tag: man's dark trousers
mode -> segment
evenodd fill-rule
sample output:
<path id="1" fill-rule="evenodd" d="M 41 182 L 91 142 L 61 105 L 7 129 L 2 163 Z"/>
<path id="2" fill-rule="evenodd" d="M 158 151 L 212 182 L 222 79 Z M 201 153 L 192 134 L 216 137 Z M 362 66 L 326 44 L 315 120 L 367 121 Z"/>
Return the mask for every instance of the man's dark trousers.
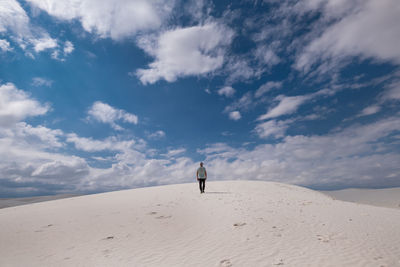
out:
<path id="1" fill-rule="evenodd" d="M 205 183 L 206 179 L 198 179 L 199 183 L 199 187 L 201 192 L 204 193 L 205 187 Z"/>

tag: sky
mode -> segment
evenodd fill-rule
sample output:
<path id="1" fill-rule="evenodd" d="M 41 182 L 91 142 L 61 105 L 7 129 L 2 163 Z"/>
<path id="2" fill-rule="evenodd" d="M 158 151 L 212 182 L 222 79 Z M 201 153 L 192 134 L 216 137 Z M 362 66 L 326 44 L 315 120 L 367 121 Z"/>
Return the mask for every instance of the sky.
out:
<path id="1" fill-rule="evenodd" d="M 195 182 L 195 173 L 200 161 L 204 161 L 210 180 L 229 180 L 242 179 L 283 182 L 316 189 L 369 188 L 400 187 L 400 4 L 399 0 L 269 0 L 263 1 L 151 0 L 0 0 L 0 198 L 69 193 L 81 194 L 157 185 Z"/>

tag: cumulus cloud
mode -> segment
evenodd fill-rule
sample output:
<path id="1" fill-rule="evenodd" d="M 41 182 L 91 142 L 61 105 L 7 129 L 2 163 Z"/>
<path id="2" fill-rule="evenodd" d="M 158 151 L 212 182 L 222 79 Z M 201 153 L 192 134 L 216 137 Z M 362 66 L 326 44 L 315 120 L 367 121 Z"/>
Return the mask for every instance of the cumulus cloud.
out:
<path id="1" fill-rule="evenodd" d="M 325 20 L 333 20 L 334 22 L 327 28 L 323 32 L 320 36 L 312 40 L 298 57 L 295 65 L 297 69 L 301 70 L 308 71 L 312 65 L 320 60 L 332 60 L 336 61 L 346 56 L 359 56 L 363 58 L 371 58 L 383 61 L 390 61 L 396 64 L 400 64 L 400 49 L 397 44 L 400 31 L 399 25 L 400 21 L 400 3 L 396 0 L 390 0 L 376 1 L 372 0 L 364 1 L 344 1 L 323 0 L 319 1 L 310 1 L 315 3 L 308 8 L 322 9 L 323 16 Z"/>
<path id="2" fill-rule="evenodd" d="M 242 116 L 241 115 L 239 111 L 233 111 L 229 113 L 229 118 L 232 120 L 236 120 L 234 121 L 241 119 Z"/>
<path id="3" fill-rule="evenodd" d="M 1 39 L 0 40 L 0 50 L 3 52 L 11 51 L 13 50 L 10 45 L 10 44 L 7 40 Z"/>
<path id="4" fill-rule="evenodd" d="M 384 137 L 388 138 L 400 130 L 400 118 L 392 117 L 364 125 L 356 125 L 324 135 L 301 136 L 286 136 L 282 141 L 275 144 L 262 144 L 250 150 L 242 148 L 234 148 L 222 143 L 211 145 L 205 149 L 197 151 L 206 156 L 206 164 L 208 169 L 212 170 L 214 179 L 247 179 L 277 181 L 319 188 L 339 188 L 357 186 L 369 187 L 400 186 L 400 169 L 398 165 L 400 154 L 392 151 L 391 141 L 383 141 Z M 230 170 L 228 177 L 226 170 Z"/>
<path id="5" fill-rule="evenodd" d="M 235 93 L 236 92 L 235 89 L 230 86 L 226 86 L 221 88 L 216 92 L 219 94 L 219 95 L 227 97 L 233 97 L 233 96 Z"/>
<path id="6" fill-rule="evenodd" d="M 174 1 L 142 0 L 120 0 L 116 1 L 100 0 L 50 0 L 46 1 L 36 0 L 27 0 L 33 5 L 60 19 L 70 21 L 75 19 L 79 20 L 85 30 L 98 35 L 103 38 L 110 37 L 117 40 L 135 35 L 137 32 L 159 28 L 162 24 L 164 19 L 168 16 L 172 9 Z"/>
<path id="7" fill-rule="evenodd" d="M 68 41 L 67 40 L 64 44 L 64 48 L 63 50 L 65 55 L 67 55 L 73 52 L 74 48 L 74 46 L 72 42 Z"/>
<path id="8" fill-rule="evenodd" d="M 27 142 L 31 143 L 35 143 L 38 147 L 47 148 L 59 148 L 64 146 L 63 142 L 60 141 L 60 137 L 64 135 L 63 131 L 59 129 L 52 129 L 45 127 L 41 125 L 35 127 L 24 122 L 16 123 L 16 127 L 12 129 L 13 133 L 12 136 L 14 140 L 18 139 L 21 144 Z"/>
<path id="9" fill-rule="evenodd" d="M 284 137 L 284 135 L 289 126 L 290 123 L 294 121 L 290 120 L 282 120 L 284 121 L 268 120 L 270 121 L 263 122 L 259 124 L 258 124 L 254 130 L 259 137 L 262 138 L 266 138 L 270 137 L 279 138 Z"/>
<path id="10" fill-rule="evenodd" d="M 16 88 L 14 84 L 10 83 L 0 85 L 0 127 L 9 126 L 24 119 L 28 117 L 46 114 L 45 113 L 49 110 L 49 106 L 40 104 L 39 102 L 33 99 L 25 92 Z"/>
<path id="11" fill-rule="evenodd" d="M 74 156 L 65 155 L 56 151 L 64 147 L 64 143 L 61 140 L 63 136 L 63 131 L 56 129 L 52 129 L 42 126 L 34 126 L 21 122 L 6 129 L 0 127 L 0 170 L 0 195 L 12 197 L 39 194 L 37 195 L 71 192 L 78 189 L 78 186 L 82 179 L 89 174 L 90 168 L 84 159 Z"/>
<path id="12" fill-rule="evenodd" d="M 117 121 L 122 121 L 127 123 L 136 124 L 138 123 L 138 117 L 135 115 L 127 112 L 121 109 L 115 108 L 103 102 L 97 101 L 90 107 L 88 111 L 89 117 L 94 119 L 100 122 L 110 124 L 113 129 L 118 130 L 124 129 L 115 122 Z"/>
<path id="13" fill-rule="evenodd" d="M 299 136 L 285 136 L 281 141 L 273 144 L 261 144 L 250 150 L 244 147 L 234 148 L 224 143 L 211 144 L 196 151 L 206 158 L 204 159 L 211 178 L 217 180 L 234 179 L 247 179 L 276 181 L 322 188 L 354 186 L 399 186 L 400 170 L 398 166 L 400 155 L 392 150 L 391 136 L 400 130 L 400 118 L 391 117 L 373 123 L 352 126 L 323 135 Z M 191 181 L 198 163 L 182 155 L 186 150 L 182 148 L 172 148 L 164 155 L 166 159 L 154 159 L 135 149 L 133 142 L 112 137 L 101 140 L 80 137 L 75 134 L 67 134 L 67 142 L 74 143 L 77 149 L 92 153 L 102 150 L 113 151 L 112 164 L 109 168 L 98 169 L 88 166 L 84 159 L 74 156 L 65 156 L 58 153 L 47 153 L 31 142 L 21 144 L 18 140 L 0 134 L 0 166 L 2 170 L 0 177 L 0 193 L 7 191 L 22 194 L 20 190 L 31 193 L 44 189 L 48 192 L 91 192 L 152 185 L 187 182 Z M 290 120 L 280 121 L 271 120 L 260 126 L 258 134 L 265 138 L 282 136 Z M 37 128 L 37 131 L 56 136 L 63 134 Z M 225 170 L 229 170 L 229 176 Z"/>
<path id="14" fill-rule="evenodd" d="M 34 55 L 29 51 L 34 51 L 37 53 L 47 50 L 55 50 L 58 46 L 58 40 L 51 37 L 50 36 L 47 31 L 39 27 L 31 25 L 30 20 L 24 9 L 21 6 L 16 0 L 4 0 L 0 2 L 0 33 L 2 32 L 7 33 L 11 41 L 18 43 L 21 48 L 27 52 L 26 54 L 34 58 Z"/>
<path id="15" fill-rule="evenodd" d="M 130 148 L 135 144 L 135 140 L 119 140 L 115 137 L 110 137 L 103 140 L 95 140 L 92 138 L 79 137 L 76 133 L 72 133 L 67 135 L 66 141 L 70 143 L 74 143 L 76 149 L 81 150 L 88 152 L 95 152 L 107 150 L 114 151 L 122 151 Z"/>
<path id="16" fill-rule="evenodd" d="M 179 77 L 206 74 L 221 67 L 224 62 L 225 46 L 230 44 L 234 33 L 226 27 L 215 23 L 209 23 L 203 25 L 184 28 L 178 28 L 161 33 L 159 36 L 144 36 L 138 40 L 138 45 L 156 60 L 149 64 L 149 68 L 145 69 L 137 69 L 136 74 L 143 84 L 154 83 L 161 79 L 171 82 L 175 81 Z"/>
<path id="17" fill-rule="evenodd" d="M 33 40 L 34 49 L 36 52 L 40 52 L 45 50 L 48 49 L 56 48 L 58 46 L 57 42 L 58 41 L 54 39 L 49 37 L 44 37 L 42 38 Z"/>
<path id="18" fill-rule="evenodd" d="M 5 32 L 10 31 L 18 38 L 23 38 L 24 35 L 30 35 L 29 23 L 29 19 L 26 13 L 22 8 L 18 2 L 14 0 L 4 0 L 0 2 L 0 32 Z"/>
<path id="19" fill-rule="evenodd" d="M 81 158 L 72 156 L 68 161 L 64 161 L 56 160 L 44 163 L 38 166 L 32 173 L 32 177 L 39 177 L 47 179 L 51 178 L 56 179 L 60 177 L 78 178 L 88 174 L 88 168 L 87 164 L 85 160 Z"/>

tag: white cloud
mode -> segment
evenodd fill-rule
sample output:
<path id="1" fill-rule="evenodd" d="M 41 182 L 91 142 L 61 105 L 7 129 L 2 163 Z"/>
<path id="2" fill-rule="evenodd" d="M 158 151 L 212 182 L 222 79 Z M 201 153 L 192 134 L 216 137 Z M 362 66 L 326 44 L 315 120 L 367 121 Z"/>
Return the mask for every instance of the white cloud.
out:
<path id="1" fill-rule="evenodd" d="M 138 117 L 135 115 L 127 112 L 121 109 L 117 109 L 105 103 L 98 101 L 93 103 L 88 112 L 89 116 L 100 122 L 109 124 L 116 130 L 121 130 L 124 129 L 115 122 L 121 120 L 127 123 L 136 124 L 138 123 Z"/>
<path id="2" fill-rule="evenodd" d="M 68 161 L 54 160 L 40 165 L 31 173 L 32 177 L 38 177 L 48 179 L 50 178 L 57 179 L 60 177 L 80 177 L 88 174 L 88 166 L 85 160 L 81 158 L 77 157 L 70 157 Z"/>
<path id="3" fill-rule="evenodd" d="M 49 87 L 51 87 L 53 83 L 53 81 L 45 78 L 39 77 L 34 77 L 32 80 L 32 85 L 36 87 L 44 86 Z"/>
<path id="4" fill-rule="evenodd" d="M 74 45 L 70 41 L 66 41 L 64 44 L 64 45 L 63 49 L 59 48 L 60 49 L 54 49 L 52 53 L 51 52 L 51 57 L 56 60 L 63 61 L 65 61 L 67 56 L 71 53 L 72 53 L 74 49 Z M 59 47 L 58 45 L 55 47 Z"/>
<path id="5" fill-rule="evenodd" d="M 48 32 L 44 29 L 35 25 L 31 24 L 30 20 L 25 10 L 21 7 L 20 3 L 14 0 L 4 0 L 0 2 L 0 33 L 6 33 L 10 41 L 17 43 L 22 50 L 24 50 L 26 56 L 30 56 L 33 60 L 35 57 L 34 53 L 38 53 L 50 50 L 53 58 L 58 59 L 59 50 L 55 50 L 59 47 L 59 41 L 56 39 L 51 37 Z M 0 40 L 0 49 L 4 49 L 11 50 L 9 42 L 4 40 Z"/>
<path id="6" fill-rule="evenodd" d="M 391 83 L 390 83 L 382 95 L 382 100 L 385 101 L 394 100 L 399 101 L 400 99 L 400 81 L 398 80 L 396 80 Z"/>
<path id="7" fill-rule="evenodd" d="M 296 112 L 300 105 L 301 105 L 305 102 L 310 99 L 310 95 L 300 96 L 286 96 L 280 95 L 275 98 L 279 101 L 279 104 L 275 106 L 275 107 L 271 109 L 265 114 L 260 116 L 257 120 L 263 120 L 278 117 Z"/>
<path id="8" fill-rule="evenodd" d="M 282 87 L 282 82 L 272 81 L 270 81 L 260 86 L 255 93 L 255 97 L 258 98 L 260 97 L 269 91 L 273 89 L 278 89 Z"/>
<path id="9" fill-rule="evenodd" d="M 157 131 L 148 135 L 148 138 L 153 139 L 160 139 L 165 137 L 166 135 L 164 131 L 160 130 Z"/>
<path id="10" fill-rule="evenodd" d="M 24 122 L 19 122 L 21 123 L 17 123 L 14 129 L 13 138 L 20 138 L 21 143 L 25 142 L 36 143 L 39 147 L 54 148 L 59 148 L 65 146 L 59 139 L 65 134 L 61 130 L 57 129 L 51 129 L 40 125 L 35 127 Z"/>
<path id="11" fill-rule="evenodd" d="M 67 40 L 64 44 L 64 48 L 63 50 L 65 55 L 67 55 L 73 52 L 74 48 L 74 44 L 73 46 L 72 42 L 68 41 Z"/>
<path id="12" fill-rule="evenodd" d="M 255 129 L 254 129 L 257 135 L 261 138 L 267 138 L 271 136 L 275 138 L 279 138 L 284 137 L 284 135 L 289 126 L 289 124 L 293 121 L 291 120 L 278 121 L 274 120 L 268 120 L 270 121 L 263 122 L 257 125 Z"/>
<path id="13" fill-rule="evenodd" d="M 377 113 L 381 110 L 381 107 L 378 105 L 372 105 L 370 106 L 369 106 L 363 109 L 359 115 L 357 116 L 366 116 L 371 115 Z"/>
<path id="14" fill-rule="evenodd" d="M 264 45 L 257 47 L 256 51 L 255 52 L 255 57 L 263 63 L 269 67 L 271 67 L 277 64 L 281 61 L 279 57 L 276 54 L 271 48 Z"/>
<path id="15" fill-rule="evenodd" d="M 36 52 L 40 52 L 48 49 L 52 49 L 58 47 L 57 40 L 54 39 L 49 37 L 44 37 L 42 38 L 33 40 L 34 49 Z"/>
<path id="16" fill-rule="evenodd" d="M 164 79 L 169 82 L 173 82 L 179 77 L 195 75 L 202 75 L 220 68 L 223 64 L 225 51 L 224 47 L 230 44 L 233 35 L 232 31 L 224 26 L 213 23 L 209 23 L 204 25 L 184 28 L 179 28 L 167 31 L 156 37 L 146 36 L 139 39 L 138 44 L 141 47 L 148 53 L 155 58 L 155 61 L 149 64 L 149 68 L 145 69 L 137 69 L 136 74 L 143 84 L 154 83 L 161 79 Z"/>
<path id="17" fill-rule="evenodd" d="M 103 38 L 110 37 L 117 40 L 135 35 L 137 32 L 160 28 L 164 19 L 168 16 L 172 9 L 174 1 L 144 0 L 119 0 L 115 1 L 101 0 L 50 0 L 46 1 L 38 0 L 27 0 L 33 5 L 45 11 L 51 15 L 63 20 L 71 20 L 75 19 L 79 20 L 86 31 L 96 34 Z"/>
<path id="18" fill-rule="evenodd" d="M 41 115 L 45 114 L 49 109 L 49 105 L 43 105 L 38 102 L 30 97 L 27 93 L 15 87 L 15 85 L 11 83 L 0 85 L 0 127 L 7 127 L 12 125 L 28 117 L 34 116 Z"/>
<path id="19" fill-rule="evenodd" d="M 239 99 L 235 101 L 229 105 L 225 107 L 224 112 L 231 112 L 237 110 L 247 111 L 253 105 L 255 105 L 253 98 L 252 92 L 247 92 Z"/>
<path id="20" fill-rule="evenodd" d="M 18 2 L 14 0 L 2 0 L 0 3 L 0 32 L 5 32 L 10 31 L 18 38 L 23 38 L 24 35 L 30 35 L 29 23 L 29 19 L 27 15 Z"/>
<path id="21" fill-rule="evenodd" d="M 275 144 L 266 144 L 260 145 L 251 150 L 240 148 L 233 148 L 221 143 L 209 146 L 205 149 L 197 151 L 206 156 L 207 169 L 213 173 L 213 179 L 250 179 L 275 181 L 323 188 L 336 187 L 362 186 L 367 187 L 400 186 L 400 170 L 398 165 L 400 154 L 393 151 L 391 143 L 382 140 L 400 130 L 400 118 L 392 117 L 377 122 L 364 125 L 356 125 L 321 136 L 317 135 L 307 136 L 289 136 Z M 229 169 L 229 178 L 225 173 Z M 280 131 L 276 130 L 272 135 Z M 279 126 L 279 121 L 275 126 Z"/>
<path id="22" fill-rule="evenodd" d="M 236 120 L 234 121 L 241 119 L 241 115 L 239 111 L 233 111 L 229 113 L 229 118 L 232 120 Z"/>
<path id="23" fill-rule="evenodd" d="M 295 65 L 297 69 L 308 71 L 310 67 L 320 59 L 332 59 L 336 61 L 346 56 L 360 56 L 364 58 L 371 58 L 400 64 L 400 46 L 397 45 L 400 32 L 400 28 L 398 26 L 400 22 L 400 2 L 396 0 L 388 0 L 376 1 L 372 0 L 351 2 L 352 1 L 341 1 L 327 0 L 325 1 L 316 1 L 316 5 L 309 7 L 314 8 L 320 8 L 321 3 L 325 4 L 323 11 L 324 19 L 336 21 L 333 24 L 323 31 L 322 35 L 314 39 L 310 43 L 299 56 Z"/>
<path id="24" fill-rule="evenodd" d="M 222 95 L 226 97 L 233 97 L 233 96 L 235 93 L 236 92 L 235 89 L 230 86 L 226 86 L 224 87 L 219 89 L 217 92 L 219 95 Z"/>
<path id="25" fill-rule="evenodd" d="M 108 150 L 111 151 L 123 151 L 128 149 L 135 144 L 135 140 L 119 140 L 115 137 L 110 137 L 103 140 L 96 140 L 89 138 L 80 137 L 74 133 L 72 133 L 67 135 L 66 141 L 70 143 L 74 143 L 76 149 L 77 149 L 89 152 L 95 152 Z"/>
<path id="26" fill-rule="evenodd" d="M 7 40 L 1 39 L 0 40 L 0 50 L 3 52 L 11 51 L 13 50 L 10 45 L 10 44 Z"/>
<path id="27" fill-rule="evenodd" d="M 392 117 L 365 125 L 357 125 L 335 131 L 325 135 L 299 136 L 287 136 L 278 143 L 257 145 L 254 149 L 233 148 L 224 143 L 212 144 L 196 151 L 206 157 L 205 162 L 212 180 L 235 179 L 249 179 L 275 181 L 326 188 L 332 186 L 399 186 L 400 170 L 398 166 L 400 154 L 392 151 L 391 135 L 400 130 L 400 118 Z M 141 186 L 188 182 L 192 180 L 198 163 L 181 155 L 187 150 L 180 148 L 171 148 L 165 155 L 165 159 L 148 158 L 145 153 L 138 151 L 131 140 L 121 140 L 115 137 L 111 137 L 101 140 L 80 137 L 75 134 L 67 134 L 67 141 L 75 144 L 76 148 L 89 152 L 107 151 L 116 153 L 104 160 L 113 162 L 110 168 L 98 169 L 89 167 L 84 159 L 78 157 L 45 152 L 39 144 L 51 142 L 55 148 L 59 147 L 61 131 L 31 126 L 20 122 L 19 130 L 10 135 L 0 132 L 0 194 L 46 192 L 58 193 L 78 191 L 84 192 L 102 190 L 111 190 Z M 290 121 L 279 121 L 271 120 L 259 127 L 264 129 L 257 133 L 263 136 L 282 137 Z M 49 136 L 33 144 L 29 139 L 21 142 L 27 136 Z M 225 173 L 229 169 L 229 178 Z"/>
<path id="28" fill-rule="evenodd" d="M 257 118 L 257 120 L 262 120 L 269 119 L 291 114 L 297 111 L 299 107 L 308 101 L 312 100 L 318 97 L 323 97 L 330 96 L 334 95 L 337 91 L 328 89 L 322 89 L 316 92 L 304 95 L 298 96 L 289 96 L 279 95 L 275 97 L 275 101 L 279 101 L 279 103 L 274 107 L 270 109 L 267 113 L 262 115 Z"/>
<path id="29" fill-rule="evenodd" d="M 169 158 L 173 158 L 177 156 L 177 155 L 181 155 L 181 154 L 186 152 L 186 149 L 184 148 L 180 148 L 176 149 L 172 149 L 168 150 L 169 151 L 165 154 L 163 155 Z"/>
<path id="30" fill-rule="evenodd" d="M 71 192 L 77 189 L 79 184 L 89 173 L 90 169 L 85 160 L 81 158 L 47 151 L 61 149 L 64 145 L 60 140 L 63 134 L 62 131 L 47 128 L 43 126 L 35 127 L 22 122 L 7 130 L 0 128 L 0 170 L 0 194 L 3 196 L 7 195 L 12 196 L 20 196 L 36 194 L 45 194 Z"/>
<path id="31" fill-rule="evenodd" d="M 238 81 L 243 80 L 248 80 L 253 77 L 258 76 L 262 73 L 261 69 L 253 66 L 253 62 L 251 62 L 250 58 L 244 56 L 240 57 L 231 55 L 228 59 L 227 57 L 227 62 L 224 67 L 224 69 L 229 76 L 226 80 L 226 83 L 232 84 Z"/>

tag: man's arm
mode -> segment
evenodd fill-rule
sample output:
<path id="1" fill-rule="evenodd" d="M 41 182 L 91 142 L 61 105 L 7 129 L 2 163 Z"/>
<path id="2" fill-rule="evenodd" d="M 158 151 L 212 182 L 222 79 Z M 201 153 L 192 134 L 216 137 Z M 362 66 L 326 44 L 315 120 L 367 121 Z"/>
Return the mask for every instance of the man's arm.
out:
<path id="1" fill-rule="evenodd" d="M 197 180 L 199 180 L 198 175 L 198 169 L 196 173 Z"/>

